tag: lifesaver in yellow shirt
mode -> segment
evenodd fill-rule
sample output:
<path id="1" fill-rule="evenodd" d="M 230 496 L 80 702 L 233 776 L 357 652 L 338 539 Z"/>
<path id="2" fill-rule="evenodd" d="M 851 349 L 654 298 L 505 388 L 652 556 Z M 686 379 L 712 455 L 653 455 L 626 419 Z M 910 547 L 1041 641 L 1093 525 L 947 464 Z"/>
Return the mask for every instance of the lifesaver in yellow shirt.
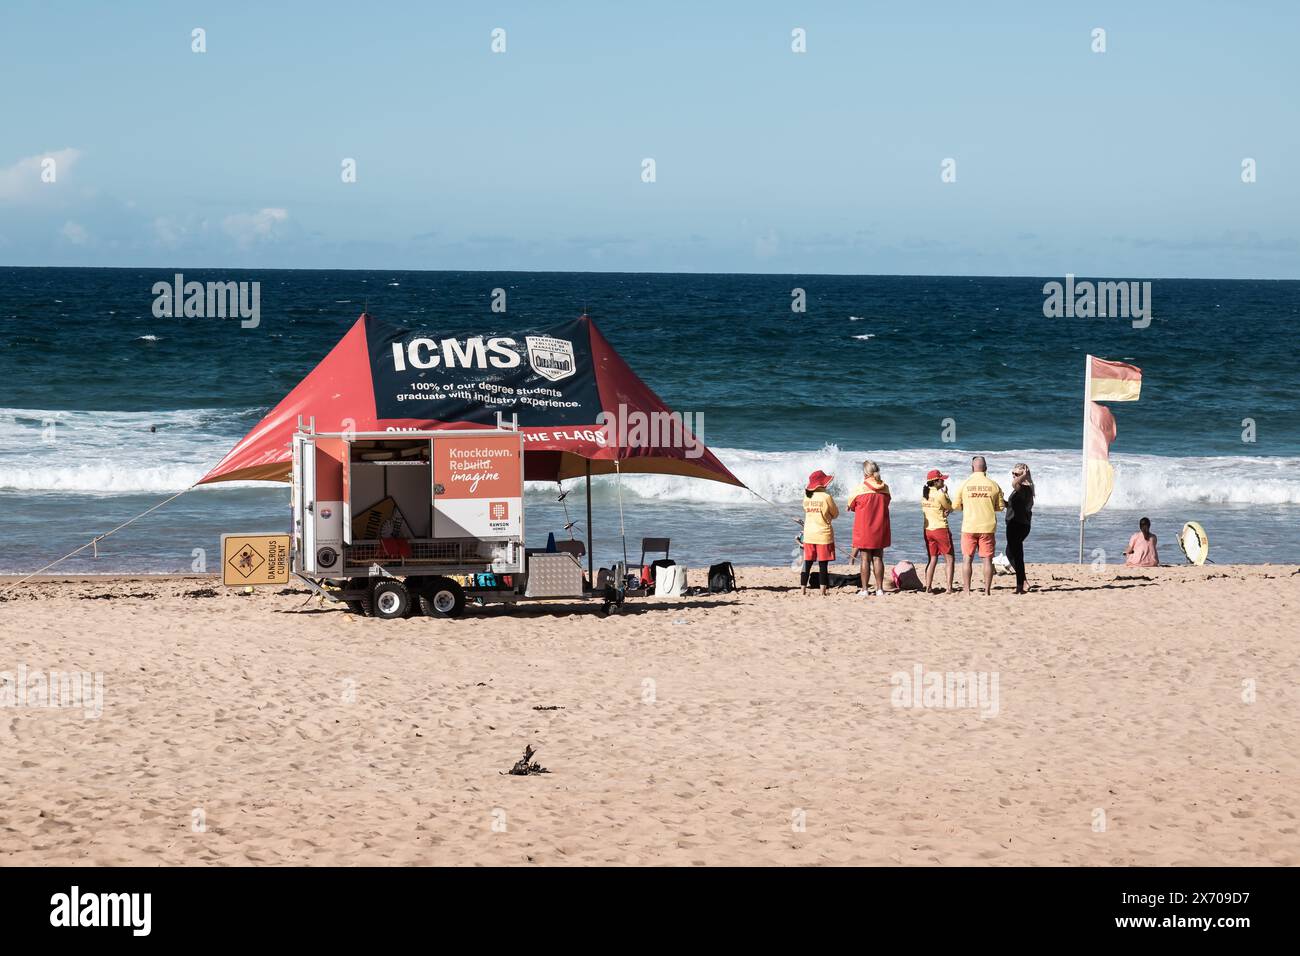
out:
<path id="1" fill-rule="evenodd" d="M 1190 562 L 1195 565 L 1203 565 L 1207 559 L 1209 547 L 1208 535 L 1202 525 L 1194 521 L 1189 521 L 1183 527 L 1179 535 L 1179 543 L 1184 553 Z"/>

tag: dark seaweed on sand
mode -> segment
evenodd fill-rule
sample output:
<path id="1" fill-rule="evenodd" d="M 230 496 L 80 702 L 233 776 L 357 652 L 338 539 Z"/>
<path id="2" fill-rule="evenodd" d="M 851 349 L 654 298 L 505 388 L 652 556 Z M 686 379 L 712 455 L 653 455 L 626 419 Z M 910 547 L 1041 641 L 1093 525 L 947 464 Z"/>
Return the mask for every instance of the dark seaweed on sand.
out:
<path id="1" fill-rule="evenodd" d="M 527 744 L 523 755 L 508 772 L 509 775 L 526 775 L 546 773 L 550 771 L 531 759 L 537 751 L 530 745 Z"/>

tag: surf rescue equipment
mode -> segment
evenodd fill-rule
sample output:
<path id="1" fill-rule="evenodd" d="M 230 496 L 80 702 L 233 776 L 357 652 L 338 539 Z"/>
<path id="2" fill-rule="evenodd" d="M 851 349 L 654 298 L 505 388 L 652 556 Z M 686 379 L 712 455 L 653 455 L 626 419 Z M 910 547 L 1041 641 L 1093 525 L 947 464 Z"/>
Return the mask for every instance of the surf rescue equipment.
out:
<path id="1" fill-rule="evenodd" d="M 1189 521 L 1184 525 L 1179 534 L 1179 543 L 1189 562 L 1195 565 L 1203 565 L 1208 558 L 1209 544 L 1208 536 L 1202 525 L 1194 521 Z"/>

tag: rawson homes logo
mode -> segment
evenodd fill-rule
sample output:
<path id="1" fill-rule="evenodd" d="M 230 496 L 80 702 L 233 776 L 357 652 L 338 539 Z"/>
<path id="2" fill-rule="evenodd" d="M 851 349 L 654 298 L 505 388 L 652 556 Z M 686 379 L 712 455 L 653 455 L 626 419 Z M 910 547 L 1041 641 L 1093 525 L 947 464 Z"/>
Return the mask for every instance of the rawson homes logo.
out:
<path id="1" fill-rule="evenodd" d="M 546 336 L 526 336 L 529 363 L 534 372 L 551 381 L 559 381 L 576 374 L 576 362 L 572 342 Z"/>

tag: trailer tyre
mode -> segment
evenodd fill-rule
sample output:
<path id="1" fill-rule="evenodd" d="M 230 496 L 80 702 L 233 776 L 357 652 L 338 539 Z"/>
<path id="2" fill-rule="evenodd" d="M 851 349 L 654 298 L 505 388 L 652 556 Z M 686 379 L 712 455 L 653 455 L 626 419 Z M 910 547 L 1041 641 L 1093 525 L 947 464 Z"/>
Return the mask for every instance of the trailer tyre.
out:
<path id="1" fill-rule="evenodd" d="M 403 579 L 411 598 L 407 617 L 422 617 L 423 611 L 419 597 L 427 585 L 429 578 L 422 576 L 414 576 Z"/>
<path id="2" fill-rule="evenodd" d="M 419 598 L 420 609 L 425 616 L 436 618 L 454 618 L 462 615 L 466 602 L 466 596 L 462 587 L 454 581 L 444 578 L 433 579 L 420 593 Z"/>
<path id="3" fill-rule="evenodd" d="M 410 592 L 401 581 L 385 578 L 376 583 L 368 598 L 364 603 L 368 615 L 385 620 L 399 619 L 407 616 L 411 608 Z"/>
<path id="4" fill-rule="evenodd" d="M 369 590 L 370 584 L 369 578 L 361 577 L 355 577 L 337 582 L 340 588 L 355 595 L 363 594 Z M 369 616 L 369 609 L 366 601 L 362 598 L 355 597 L 344 602 L 349 612 L 357 616 L 364 617 Z"/>

